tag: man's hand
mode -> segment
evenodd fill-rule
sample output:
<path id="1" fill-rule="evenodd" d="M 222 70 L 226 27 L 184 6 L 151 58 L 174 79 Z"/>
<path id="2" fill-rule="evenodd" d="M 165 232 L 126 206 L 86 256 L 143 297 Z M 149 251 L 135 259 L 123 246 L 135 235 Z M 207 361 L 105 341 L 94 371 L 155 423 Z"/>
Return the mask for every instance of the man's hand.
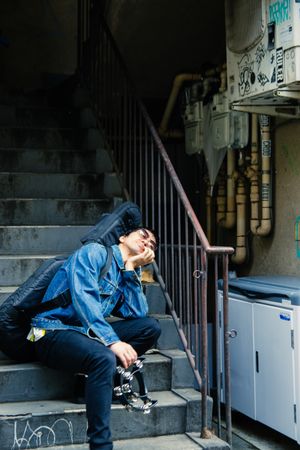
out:
<path id="1" fill-rule="evenodd" d="M 118 358 L 125 369 L 127 368 L 136 361 L 138 356 L 136 352 L 133 347 L 129 344 L 125 342 L 121 341 L 120 341 L 110 345 L 109 347 L 112 351 L 117 357 Z"/>
<path id="2" fill-rule="evenodd" d="M 147 247 L 146 247 L 143 253 L 130 257 L 126 262 L 125 266 L 126 270 L 134 270 L 135 268 L 139 266 L 143 266 L 149 264 L 153 262 L 155 256 L 154 251 Z"/>

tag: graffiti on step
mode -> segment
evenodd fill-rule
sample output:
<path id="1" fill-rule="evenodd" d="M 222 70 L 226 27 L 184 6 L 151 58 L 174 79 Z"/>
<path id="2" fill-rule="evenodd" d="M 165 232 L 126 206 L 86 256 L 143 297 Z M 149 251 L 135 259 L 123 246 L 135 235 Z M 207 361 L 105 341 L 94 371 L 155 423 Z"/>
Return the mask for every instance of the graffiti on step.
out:
<path id="1" fill-rule="evenodd" d="M 62 435 L 64 436 L 64 441 L 69 443 L 70 445 L 73 444 L 73 426 L 72 422 L 63 418 L 55 420 L 52 426 L 41 425 L 34 429 L 31 428 L 29 421 L 27 421 L 24 429 L 22 433 L 16 428 L 20 427 L 20 422 L 14 421 L 14 440 L 12 445 L 11 450 L 18 450 L 30 448 L 37 448 L 47 446 L 52 446 L 57 445 L 58 437 Z"/>

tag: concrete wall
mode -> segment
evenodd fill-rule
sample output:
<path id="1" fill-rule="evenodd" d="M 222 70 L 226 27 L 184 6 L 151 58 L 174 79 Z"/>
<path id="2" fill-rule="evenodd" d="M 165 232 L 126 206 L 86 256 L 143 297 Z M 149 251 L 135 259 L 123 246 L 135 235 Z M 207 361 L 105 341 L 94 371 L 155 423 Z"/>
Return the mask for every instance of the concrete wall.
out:
<path id="1" fill-rule="evenodd" d="M 284 123 L 278 126 L 275 131 L 275 165 L 274 200 L 275 207 L 274 212 L 275 219 L 273 235 L 267 238 L 259 237 L 254 237 L 252 244 L 253 260 L 252 266 L 250 270 L 250 274 L 255 275 L 276 274 L 300 276 L 300 244 L 299 247 L 299 254 L 297 254 L 297 246 L 295 240 L 295 225 L 297 218 L 300 220 L 300 120 L 298 121 Z"/>
<path id="2" fill-rule="evenodd" d="M 9 0 L 0 3 L 0 29 L 2 33 L 9 41 L 9 48 L 0 47 L 0 63 L 1 67 L 0 78 L 0 83 L 7 86 L 28 89 L 42 86 L 41 73 L 72 74 L 76 66 L 76 35 L 77 21 L 76 0 L 29 0 Z"/>

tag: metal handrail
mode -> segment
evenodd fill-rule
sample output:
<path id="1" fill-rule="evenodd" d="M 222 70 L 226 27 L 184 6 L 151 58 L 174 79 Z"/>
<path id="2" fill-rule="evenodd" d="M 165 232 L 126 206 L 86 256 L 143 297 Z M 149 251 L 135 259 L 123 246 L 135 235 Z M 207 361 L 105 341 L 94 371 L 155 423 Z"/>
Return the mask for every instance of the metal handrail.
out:
<path id="1" fill-rule="evenodd" d="M 228 259 L 234 248 L 211 246 L 190 203 L 161 140 L 143 103 L 138 99 L 122 58 L 111 34 L 101 14 L 98 1 L 92 0 L 78 0 L 78 68 L 81 79 L 90 91 L 91 104 L 96 113 L 98 122 L 105 135 L 106 142 L 110 149 L 115 168 L 123 185 L 125 198 L 134 200 L 141 208 L 145 224 L 159 232 L 161 243 L 154 268 L 168 305 L 168 311 L 172 316 L 182 343 L 202 393 L 201 437 L 207 438 L 211 437 L 207 422 L 208 354 L 208 332 L 207 315 L 208 293 L 208 276 L 214 274 L 215 304 L 219 303 L 218 292 L 219 265 L 222 267 L 223 289 L 224 335 L 222 339 L 216 326 L 216 359 L 218 368 L 221 360 L 220 352 L 221 340 L 224 344 L 227 441 L 231 444 L 230 381 L 228 317 Z M 220 379 L 221 368 L 217 374 L 218 431 L 220 435 Z M 215 322 L 219 324 L 219 312 L 216 307 Z M 213 258 L 213 266 L 209 265 L 209 257 Z"/>

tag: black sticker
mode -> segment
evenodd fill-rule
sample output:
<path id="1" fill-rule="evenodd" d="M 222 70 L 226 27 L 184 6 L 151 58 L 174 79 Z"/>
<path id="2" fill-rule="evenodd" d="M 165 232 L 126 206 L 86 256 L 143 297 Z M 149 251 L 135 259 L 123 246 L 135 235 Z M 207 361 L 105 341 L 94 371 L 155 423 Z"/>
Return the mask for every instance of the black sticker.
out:
<path id="1" fill-rule="evenodd" d="M 283 48 L 281 47 L 276 49 L 276 59 L 277 77 L 277 84 L 283 83 L 284 82 L 283 65 Z"/>

